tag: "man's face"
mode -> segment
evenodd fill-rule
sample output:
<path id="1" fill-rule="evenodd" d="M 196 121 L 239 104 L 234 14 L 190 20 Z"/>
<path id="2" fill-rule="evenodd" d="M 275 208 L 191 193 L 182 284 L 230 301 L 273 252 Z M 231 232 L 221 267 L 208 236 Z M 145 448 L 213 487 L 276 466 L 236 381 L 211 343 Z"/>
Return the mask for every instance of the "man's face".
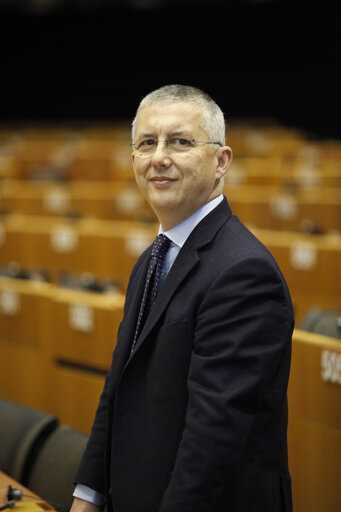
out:
<path id="1" fill-rule="evenodd" d="M 226 151 L 226 147 L 217 149 L 218 145 L 202 144 L 195 145 L 187 150 L 178 152 L 163 143 L 159 143 L 153 153 L 141 156 L 138 151 L 133 150 L 132 159 L 137 184 L 141 191 L 154 210 L 164 228 L 169 229 L 187 218 L 203 205 L 220 194 L 219 180 L 225 173 L 229 163 L 231 154 Z M 209 137 L 200 125 L 200 108 L 192 103 L 180 101 L 169 103 L 153 104 L 143 108 L 138 115 L 134 143 L 138 143 L 143 140 L 155 139 L 161 141 L 177 138 L 182 145 L 184 139 L 194 139 L 200 141 L 208 141 Z"/>

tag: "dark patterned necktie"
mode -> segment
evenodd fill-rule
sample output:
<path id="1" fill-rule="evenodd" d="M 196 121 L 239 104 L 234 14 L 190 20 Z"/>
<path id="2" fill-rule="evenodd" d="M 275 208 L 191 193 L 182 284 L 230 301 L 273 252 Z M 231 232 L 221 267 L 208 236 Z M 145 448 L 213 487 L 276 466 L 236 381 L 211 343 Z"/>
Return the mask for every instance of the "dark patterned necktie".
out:
<path id="1" fill-rule="evenodd" d="M 155 302 L 161 280 L 165 257 L 170 245 L 170 241 L 164 234 L 158 235 L 153 244 L 151 253 L 151 257 L 147 273 L 145 285 L 139 313 L 134 338 L 131 351 L 135 350 L 134 349 L 145 320 L 152 306 Z"/>

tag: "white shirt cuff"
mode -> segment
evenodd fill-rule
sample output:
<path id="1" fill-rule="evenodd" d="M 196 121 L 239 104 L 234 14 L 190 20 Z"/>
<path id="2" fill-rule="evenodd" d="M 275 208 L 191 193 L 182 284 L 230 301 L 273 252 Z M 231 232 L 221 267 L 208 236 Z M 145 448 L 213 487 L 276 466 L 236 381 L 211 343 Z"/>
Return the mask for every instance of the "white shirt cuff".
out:
<path id="1" fill-rule="evenodd" d="M 89 502 L 100 507 L 104 505 L 105 499 L 104 495 L 82 484 L 77 484 L 74 491 L 73 496 Z"/>

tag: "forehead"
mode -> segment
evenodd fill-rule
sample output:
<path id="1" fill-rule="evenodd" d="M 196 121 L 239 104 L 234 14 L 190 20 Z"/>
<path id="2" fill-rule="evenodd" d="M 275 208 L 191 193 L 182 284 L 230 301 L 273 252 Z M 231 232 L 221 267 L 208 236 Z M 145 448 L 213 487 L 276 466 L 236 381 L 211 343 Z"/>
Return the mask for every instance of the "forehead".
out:
<path id="1" fill-rule="evenodd" d="M 205 133 L 200 125 L 201 117 L 201 110 L 199 106 L 193 103 L 180 101 L 178 102 L 171 102 L 151 104 L 141 109 L 137 117 L 136 132 L 137 137 L 147 134 L 154 134 L 165 133 L 169 134 L 176 133 L 183 133 L 192 134 Z"/>

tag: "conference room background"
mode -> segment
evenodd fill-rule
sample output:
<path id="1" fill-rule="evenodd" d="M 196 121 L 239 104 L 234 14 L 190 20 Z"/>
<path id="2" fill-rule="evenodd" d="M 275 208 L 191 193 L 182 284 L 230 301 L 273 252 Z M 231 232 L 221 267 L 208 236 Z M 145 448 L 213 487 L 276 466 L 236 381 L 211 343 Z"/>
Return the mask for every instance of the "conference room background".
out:
<path id="1" fill-rule="evenodd" d="M 141 97 L 152 89 L 168 83 L 192 84 L 208 91 L 222 107 L 228 122 L 234 118 L 273 119 L 285 125 L 301 128 L 311 137 L 340 138 L 340 87 L 338 50 L 340 41 L 336 3 L 327 2 L 302 5 L 272 0 L 245 1 L 137 0 L 98 1 L 36 0 L 0 0 L 0 118 L 4 123 L 86 121 L 110 121 L 131 119 Z"/>
<path id="2" fill-rule="evenodd" d="M 307 3 L 275 0 L 0 0 L 0 470 L 24 485 L 50 503 L 61 503 L 68 511 L 73 490 L 72 479 L 79 462 L 85 437 L 89 434 L 122 317 L 125 292 L 133 263 L 157 234 L 157 220 L 135 186 L 131 165 L 129 124 L 143 95 L 170 82 L 194 85 L 207 91 L 223 109 L 227 123 L 227 142 L 233 147 L 234 159 L 225 180 L 225 191 L 232 209 L 272 252 L 287 280 L 294 303 L 296 321 L 288 395 L 289 415 L 288 443 L 295 512 L 341 512 L 340 476 L 341 470 L 341 347 L 340 342 L 341 182 L 340 23 L 339 8 L 330 0 Z M 56 427 L 38 454 L 66 490 L 59 494 L 59 486 L 44 465 L 32 485 L 37 465 L 20 454 L 33 441 L 26 416 L 40 417 L 51 414 Z M 22 476 L 9 470 L 21 459 Z M 19 415 L 23 420 L 23 433 L 17 429 Z M 9 454 L 11 459 L 4 465 L 3 456 Z M 46 494 L 43 484 L 52 481 Z M 68 465 L 63 453 L 70 454 Z"/>

